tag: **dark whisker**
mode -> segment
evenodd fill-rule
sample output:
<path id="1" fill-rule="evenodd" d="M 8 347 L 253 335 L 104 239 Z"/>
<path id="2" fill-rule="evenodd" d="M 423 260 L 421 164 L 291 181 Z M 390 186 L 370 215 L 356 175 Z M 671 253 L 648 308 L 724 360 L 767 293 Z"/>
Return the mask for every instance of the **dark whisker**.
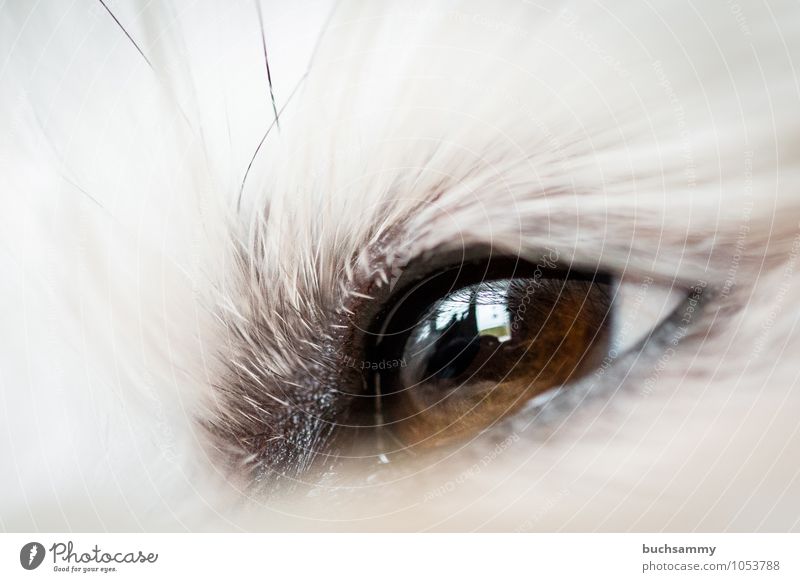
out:
<path id="1" fill-rule="evenodd" d="M 98 0 L 112 18 L 130 41 L 148 65 L 152 69 L 154 69 L 152 64 L 150 61 L 136 42 L 131 36 L 122 24 L 114 14 L 109 8 L 103 0 Z"/>
<path id="2" fill-rule="evenodd" d="M 332 8 L 329 13 L 314 46 L 306 71 L 297 83 L 286 101 L 279 111 L 275 112 L 275 119 L 266 130 L 249 162 L 242 180 L 237 201 L 237 212 L 240 210 L 244 187 L 248 176 L 254 162 L 259 152 L 271 130 L 278 122 L 279 117 L 298 91 L 308 75 L 315 60 L 321 42 L 331 23 L 340 3 L 337 1 Z M 267 72 L 271 95 L 272 93 L 272 85 L 270 77 L 266 51 L 260 5 L 257 2 L 257 6 L 262 33 L 262 43 L 264 50 L 265 61 L 267 61 Z M 275 102 L 273 96 L 273 108 L 275 108 Z"/>
<path id="3" fill-rule="evenodd" d="M 286 102 L 279 111 L 276 112 L 275 118 L 262 137 L 249 162 L 244 175 L 240 186 L 240 190 L 237 202 L 237 212 L 240 208 L 243 192 L 247 178 L 255 160 L 260 150 L 271 131 L 277 124 L 279 118 L 298 90 L 309 73 L 305 73 L 295 87 Z"/>
<path id="4" fill-rule="evenodd" d="M 255 0 L 258 16 L 261 34 L 263 52 L 267 75 L 270 97 L 275 118 L 275 122 L 279 131 L 280 131 L 280 125 L 278 119 L 278 114 L 273 89 L 273 83 L 271 78 L 271 74 L 267 50 L 262 12 L 260 2 L 260 0 Z"/>

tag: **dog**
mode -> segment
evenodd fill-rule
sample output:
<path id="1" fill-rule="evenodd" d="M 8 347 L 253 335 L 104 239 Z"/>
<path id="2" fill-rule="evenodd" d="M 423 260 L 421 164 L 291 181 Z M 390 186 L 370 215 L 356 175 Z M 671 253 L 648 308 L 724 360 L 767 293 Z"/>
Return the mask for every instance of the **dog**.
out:
<path id="1" fill-rule="evenodd" d="M 4 429 L 0 438 L 2 521 L 5 530 L 519 531 L 796 531 L 800 526 L 797 349 L 800 288 L 800 91 L 796 63 L 800 50 L 800 11 L 796 3 L 555 1 L 149 3 L 147 2 L 6 2 L 0 10 L 0 144 L 3 328 L 0 373 Z M 525 360 L 491 364 L 501 372 L 448 384 L 458 372 L 431 368 L 427 357 L 453 338 L 421 346 L 459 301 L 473 307 L 448 321 L 482 330 L 464 345 L 493 340 L 489 363 L 526 318 Z M 513 324 L 505 310 L 516 287 L 533 290 L 519 299 Z M 545 331 L 576 350 L 541 348 Z M 445 290 L 429 282 L 459 269 Z M 406 331 L 424 319 L 429 331 Z M 407 340 L 388 341 L 395 327 Z M 550 373 L 553 357 L 567 362 Z M 475 323 L 490 314 L 501 323 Z"/>

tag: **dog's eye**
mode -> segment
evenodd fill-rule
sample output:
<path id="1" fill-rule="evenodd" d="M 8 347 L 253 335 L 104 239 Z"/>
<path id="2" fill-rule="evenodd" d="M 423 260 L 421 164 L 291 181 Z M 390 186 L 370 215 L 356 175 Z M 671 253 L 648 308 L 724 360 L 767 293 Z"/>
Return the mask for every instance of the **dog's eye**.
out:
<path id="1" fill-rule="evenodd" d="M 407 447 L 430 447 L 475 435 L 523 406 L 536 396 L 571 383 L 598 367 L 611 350 L 621 351 L 614 333 L 620 319 L 616 312 L 617 282 L 605 274 L 564 270 L 551 261 L 538 265 L 504 259 L 487 262 L 459 263 L 457 267 L 445 268 L 402 287 L 389 307 L 378 317 L 376 331 L 368 350 L 369 379 L 376 397 L 376 418 Z"/>

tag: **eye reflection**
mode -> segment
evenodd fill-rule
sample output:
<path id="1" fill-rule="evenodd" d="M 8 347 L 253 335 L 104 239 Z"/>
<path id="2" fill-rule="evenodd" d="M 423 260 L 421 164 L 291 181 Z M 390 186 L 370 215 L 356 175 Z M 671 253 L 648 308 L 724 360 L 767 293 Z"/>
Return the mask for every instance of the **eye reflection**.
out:
<path id="1" fill-rule="evenodd" d="M 491 348 L 510 340 L 512 336 L 512 317 L 508 305 L 508 292 L 510 281 L 504 280 L 491 284 L 477 284 L 458 291 L 435 303 L 412 332 L 406 344 L 406 351 L 411 362 L 403 373 L 405 382 L 416 382 L 420 379 L 413 377 L 422 375 L 427 379 L 447 380 L 456 378 L 466 370 L 481 350 L 481 346 Z"/>

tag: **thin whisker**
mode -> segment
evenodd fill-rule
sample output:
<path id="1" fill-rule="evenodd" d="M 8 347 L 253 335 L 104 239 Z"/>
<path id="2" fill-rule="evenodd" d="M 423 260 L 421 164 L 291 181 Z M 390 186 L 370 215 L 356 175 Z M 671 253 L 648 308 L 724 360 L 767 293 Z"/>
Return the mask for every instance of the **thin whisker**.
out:
<path id="1" fill-rule="evenodd" d="M 119 20 L 110 9 L 103 0 L 98 0 L 108 13 L 113 19 L 122 31 L 130 41 L 148 65 L 151 69 L 155 70 L 152 64 L 148 58 L 136 42 L 128 32 Z"/>
<path id="2" fill-rule="evenodd" d="M 260 141 L 249 162 L 241 183 L 237 204 L 237 211 L 240 209 L 243 192 L 247 178 L 257 156 L 266 139 L 272 130 L 277 124 L 277 120 L 291 101 L 306 78 L 308 73 L 305 73 L 295 87 L 286 102 L 277 113 L 276 117 L 269 126 Z"/>
<path id="3" fill-rule="evenodd" d="M 273 90 L 273 85 L 270 68 L 266 43 L 264 26 L 260 0 L 256 0 L 256 8 L 258 16 L 260 28 L 263 52 L 267 75 L 270 97 L 276 125 L 279 131 L 280 131 L 279 117 Z"/>
<path id="4" fill-rule="evenodd" d="M 244 174 L 240 187 L 239 195 L 237 201 L 237 212 L 240 211 L 243 193 L 246 181 L 250 171 L 257 156 L 267 137 L 287 106 L 292 100 L 298 90 L 306 79 L 313 65 L 323 37 L 329 28 L 340 3 L 337 1 L 332 8 L 328 15 L 314 46 L 306 71 L 297 83 L 286 101 L 279 111 L 276 112 L 275 118 L 268 128 L 257 146 Z M 266 45 L 263 34 L 263 21 L 262 24 L 262 40 L 266 62 Z M 272 85 L 269 76 L 269 68 L 267 63 L 268 73 L 268 80 L 270 83 L 270 91 L 272 91 Z M 261 19 L 260 5 L 257 5 L 259 12 L 259 19 Z M 273 108 L 275 105 L 273 98 Z"/>

